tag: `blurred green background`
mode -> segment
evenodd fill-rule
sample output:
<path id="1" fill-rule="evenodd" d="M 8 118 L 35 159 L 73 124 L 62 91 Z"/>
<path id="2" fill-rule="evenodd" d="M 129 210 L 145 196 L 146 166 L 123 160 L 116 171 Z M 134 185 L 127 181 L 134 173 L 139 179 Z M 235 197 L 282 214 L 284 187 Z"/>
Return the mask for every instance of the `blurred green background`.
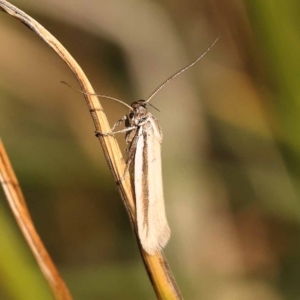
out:
<path id="1" fill-rule="evenodd" d="M 13 2 L 43 25 L 60 40 L 83 68 L 97 92 L 122 99 L 128 103 L 146 97 L 170 75 L 196 58 L 221 34 L 221 40 L 197 65 L 167 85 L 151 102 L 162 112 L 153 111 L 160 121 L 164 134 L 162 151 L 164 188 L 167 214 L 173 235 L 166 249 L 166 255 L 185 299 L 226 300 L 264 300 L 299 299 L 300 291 L 300 121 L 300 38 L 300 1 L 191 0 L 187 1 L 106 0 L 26 1 Z M 76 300 L 117 299 L 156 299 L 145 271 L 125 211 L 98 141 L 94 136 L 94 128 L 83 96 L 59 83 L 61 79 L 78 87 L 74 76 L 58 56 L 27 28 L 6 14 L 0 13 L 0 100 L 1 104 L 0 134 L 20 182 L 37 230 Z M 52 299 L 51 294 L 16 224 L 1 191 L 0 204 L 0 300 Z M 127 112 L 125 107 L 106 99 L 100 100 L 112 124 Z M 124 136 L 118 136 L 121 148 L 125 149 Z"/>

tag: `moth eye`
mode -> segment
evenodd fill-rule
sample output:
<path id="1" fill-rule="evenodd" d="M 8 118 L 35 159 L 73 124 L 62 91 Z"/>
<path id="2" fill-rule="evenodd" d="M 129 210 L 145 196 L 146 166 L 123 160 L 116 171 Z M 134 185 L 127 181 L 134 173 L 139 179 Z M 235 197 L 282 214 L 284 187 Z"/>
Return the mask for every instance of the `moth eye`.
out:
<path id="1" fill-rule="evenodd" d="M 134 113 L 131 112 L 129 115 L 129 117 L 131 120 L 134 116 Z"/>

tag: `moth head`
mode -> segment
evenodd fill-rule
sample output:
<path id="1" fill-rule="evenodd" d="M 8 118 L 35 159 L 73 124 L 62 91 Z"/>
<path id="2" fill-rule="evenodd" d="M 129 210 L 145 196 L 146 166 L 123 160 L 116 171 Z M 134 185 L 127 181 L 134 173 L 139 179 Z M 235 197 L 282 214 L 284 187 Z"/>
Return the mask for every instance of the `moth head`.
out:
<path id="1" fill-rule="evenodd" d="M 143 112 L 145 112 L 147 110 L 146 105 L 147 104 L 145 100 L 139 100 L 137 101 L 132 103 L 131 106 L 131 111 L 129 115 L 133 114 L 137 114 Z"/>
<path id="2" fill-rule="evenodd" d="M 133 110 L 135 110 L 142 106 L 142 107 L 146 108 L 146 106 L 147 102 L 144 100 L 139 100 L 137 101 L 132 103 L 131 106 Z"/>
<path id="3" fill-rule="evenodd" d="M 128 115 L 129 119 L 132 125 L 133 124 L 138 125 L 148 114 L 146 106 L 147 104 L 145 100 L 139 100 L 137 101 L 132 103 L 131 105 L 131 109 Z"/>
<path id="4" fill-rule="evenodd" d="M 147 104 L 146 100 L 140 99 L 142 100 L 138 100 L 138 104 L 139 106 L 143 106 L 145 109 Z"/>

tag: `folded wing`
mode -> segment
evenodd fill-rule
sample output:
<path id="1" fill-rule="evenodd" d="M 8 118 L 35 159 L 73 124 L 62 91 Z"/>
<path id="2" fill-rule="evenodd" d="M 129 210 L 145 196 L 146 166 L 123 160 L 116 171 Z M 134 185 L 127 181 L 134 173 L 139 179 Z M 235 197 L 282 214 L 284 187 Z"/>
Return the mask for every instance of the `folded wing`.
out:
<path id="1" fill-rule="evenodd" d="M 170 237 L 170 230 L 166 219 L 164 201 L 162 181 L 161 158 L 161 149 L 162 135 L 159 126 L 156 121 L 156 119 L 152 119 L 138 129 L 134 169 L 135 187 L 137 214 L 138 231 L 142 246 L 151 255 L 160 250 L 166 245 Z"/>

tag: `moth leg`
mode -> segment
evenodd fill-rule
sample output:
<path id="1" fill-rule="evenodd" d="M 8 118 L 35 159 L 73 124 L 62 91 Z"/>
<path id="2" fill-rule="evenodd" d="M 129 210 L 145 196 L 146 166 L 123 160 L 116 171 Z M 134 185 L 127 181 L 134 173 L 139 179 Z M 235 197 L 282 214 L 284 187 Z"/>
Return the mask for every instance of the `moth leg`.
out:
<path id="1" fill-rule="evenodd" d="M 128 159 L 126 165 L 125 171 L 124 174 L 117 182 L 119 184 L 123 181 L 125 177 L 129 170 L 131 164 L 135 156 L 136 145 L 138 140 L 141 135 L 137 135 L 134 139 L 132 143 L 130 148 L 128 150 L 127 148 L 128 155 Z"/>
<path id="2" fill-rule="evenodd" d="M 117 126 L 121 125 L 121 123 L 127 119 L 127 116 L 126 115 L 123 117 L 114 124 L 111 130 L 113 131 Z"/>
<path id="3" fill-rule="evenodd" d="M 127 127 L 121 130 L 113 132 L 109 132 L 105 133 L 99 131 L 95 131 L 95 135 L 96 137 L 103 136 L 112 136 L 118 133 L 123 133 L 129 131 L 130 131 L 136 128 L 135 126 L 130 126 L 132 127 Z"/>
<path id="4" fill-rule="evenodd" d="M 129 170 L 130 165 L 132 161 L 132 158 L 128 160 L 126 166 L 124 173 L 124 174 L 118 181 L 117 179 L 117 184 L 120 184 L 125 178 L 125 177 Z"/>

